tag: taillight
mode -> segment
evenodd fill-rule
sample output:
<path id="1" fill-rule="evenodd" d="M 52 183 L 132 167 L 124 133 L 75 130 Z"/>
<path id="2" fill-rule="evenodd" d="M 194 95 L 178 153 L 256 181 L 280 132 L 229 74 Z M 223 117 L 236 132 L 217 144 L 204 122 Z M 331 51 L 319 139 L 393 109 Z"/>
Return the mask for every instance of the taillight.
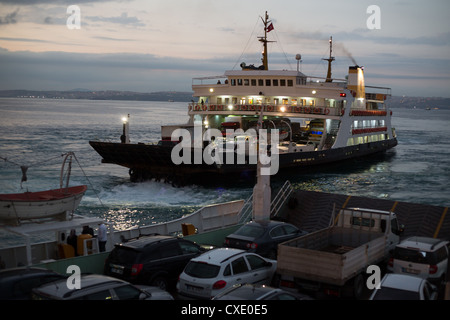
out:
<path id="1" fill-rule="evenodd" d="M 429 268 L 429 274 L 433 274 L 437 273 L 438 269 L 438 266 L 436 265 L 430 265 Z"/>
<path id="2" fill-rule="evenodd" d="M 216 282 L 213 285 L 213 289 L 221 289 L 225 287 L 226 285 L 226 281 L 222 280 L 220 280 Z"/>
<path id="3" fill-rule="evenodd" d="M 392 258 L 389 258 L 388 265 L 389 267 L 393 267 L 394 263 L 394 258 L 390 257 Z"/>
<path id="4" fill-rule="evenodd" d="M 257 243 L 249 243 L 245 246 L 249 249 L 256 249 L 257 247 Z"/>
<path id="5" fill-rule="evenodd" d="M 230 242 L 229 239 L 225 239 L 224 243 L 226 244 L 224 245 L 229 245 Z"/>
<path id="6" fill-rule="evenodd" d="M 133 264 L 131 270 L 131 275 L 134 276 L 138 275 L 141 271 L 143 268 L 143 264 Z"/>

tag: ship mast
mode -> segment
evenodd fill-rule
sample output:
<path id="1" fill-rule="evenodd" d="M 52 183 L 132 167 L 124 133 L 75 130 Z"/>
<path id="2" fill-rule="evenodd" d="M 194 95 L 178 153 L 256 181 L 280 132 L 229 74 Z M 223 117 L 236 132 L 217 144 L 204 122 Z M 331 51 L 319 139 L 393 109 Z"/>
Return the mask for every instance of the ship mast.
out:
<path id="1" fill-rule="evenodd" d="M 328 68 L 326 80 L 325 82 L 332 82 L 331 73 L 331 64 L 335 59 L 335 57 L 332 57 L 332 38 L 330 35 L 329 45 L 330 43 L 330 51 L 329 58 L 325 59 L 321 59 L 327 61 L 328 61 Z"/>
<path id="2" fill-rule="evenodd" d="M 263 55 L 262 61 L 264 69 L 262 70 L 268 70 L 268 56 L 267 43 L 270 42 L 274 42 L 272 41 L 268 41 L 267 38 L 267 33 L 271 31 L 268 29 L 270 21 L 268 20 L 269 18 L 267 11 L 266 11 L 264 20 L 261 16 L 264 26 L 264 37 L 259 37 L 259 41 L 263 43 L 263 51 L 262 55 Z"/>

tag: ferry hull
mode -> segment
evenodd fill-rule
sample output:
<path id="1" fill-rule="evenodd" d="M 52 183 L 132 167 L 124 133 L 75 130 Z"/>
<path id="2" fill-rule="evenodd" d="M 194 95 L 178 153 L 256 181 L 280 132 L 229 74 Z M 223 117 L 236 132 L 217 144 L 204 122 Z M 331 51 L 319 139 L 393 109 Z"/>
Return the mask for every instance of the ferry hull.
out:
<path id="1" fill-rule="evenodd" d="M 161 180 L 183 185 L 195 183 L 205 184 L 212 181 L 216 184 L 228 179 L 247 178 L 255 179 L 256 164 L 238 164 L 237 160 L 230 164 L 213 164 L 209 165 L 205 163 L 199 164 L 185 164 L 175 165 L 171 158 L 172 147 L 141 144 L 130 144 L 90 141 L 89 143 L 102 158 L 102 162 L 114 164 L 129 168 L 130 178 L 134 182 L 154 179 Z M 279 172 L 291 169 L 328 164 L 341 161 L 383 152 L 397 145 L 397 138 L 387 140 L 333 149 L 318 151 L 287 153 L 279 153 Z M 195 159 L 193 153 L 191 159 Z"/>

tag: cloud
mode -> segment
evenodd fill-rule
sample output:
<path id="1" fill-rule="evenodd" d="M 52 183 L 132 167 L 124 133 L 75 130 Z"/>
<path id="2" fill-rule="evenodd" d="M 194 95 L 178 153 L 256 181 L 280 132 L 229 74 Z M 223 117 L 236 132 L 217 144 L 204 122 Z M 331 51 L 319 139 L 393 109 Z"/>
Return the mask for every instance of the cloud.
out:
<path id="1" fill-rule="evenodd" d="M 124 12 L 120 16 L 112 17 L 91 16 L 86 16 L 85 18 L 93 22 L 105 22 L 123 25 L 144 26 L 146 25 L 140 21 L 137 17 L 130 17 L 129 18 L 128 13 Z"/>
<path id="2" fill-rule="evenodd" d="M 17 9 L 13 12 L 8 14 L 4 17 L 0 17 L 0 25 L 13 24 L 17 23 L 17 16 L 19 9 Z"/>
<path id="3" fill-rule="evenodd" d="M 29 5 L 50 4 L 62 4 L 71 5 L 75 3 L 77 4 L 86 3 L 90 3 L 111 2 L 117 2 L 117 0 L 75 0 L 77 1 L 71 0 L 0 0 L 0 3 L 15 5 Z M 130 1 L 128 0 L 120 0 L 123 1 Z"/>

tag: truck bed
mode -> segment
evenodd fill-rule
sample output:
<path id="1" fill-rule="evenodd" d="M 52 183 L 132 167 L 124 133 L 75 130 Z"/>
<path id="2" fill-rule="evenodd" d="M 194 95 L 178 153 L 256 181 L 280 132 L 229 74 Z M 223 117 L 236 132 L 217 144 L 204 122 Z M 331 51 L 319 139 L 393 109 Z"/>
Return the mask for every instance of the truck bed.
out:
<path id="1" fill-rule="evenodd" d="M 313 281 L 324 282 L 337 285 L 342 285 L 351 278 L 369 265 L 374 263 L 378 263 L 384 256 L 385 244 L 385 238 L 383 233 L 368 232 L 363 230 L 354 230 L 346 228 L 333 227 L 317 231 L 281 244 L 278 249 L 278 272 L 282 274 Z"/>

